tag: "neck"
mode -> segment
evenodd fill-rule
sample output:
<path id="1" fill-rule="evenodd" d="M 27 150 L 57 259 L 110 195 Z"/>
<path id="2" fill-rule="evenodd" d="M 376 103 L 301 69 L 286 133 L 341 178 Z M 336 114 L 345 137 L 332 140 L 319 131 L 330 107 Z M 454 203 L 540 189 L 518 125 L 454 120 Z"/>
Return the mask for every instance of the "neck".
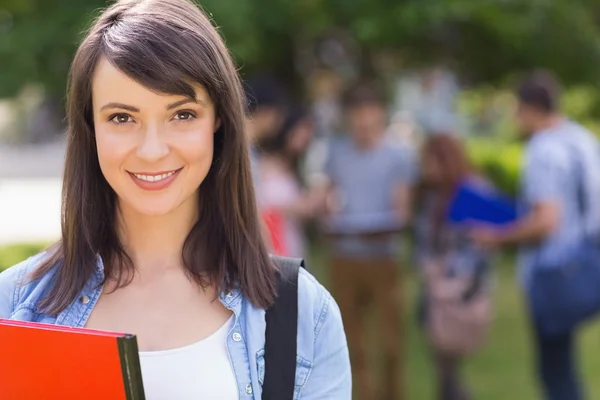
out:
<path id="1" fill-rule="evenodd" d="M 366 138 L 362 138 L 358 140 L 354 140 L 358 148 L 364 150 L 368 150 L 372 149 L 378 145 L 380 137 L 370 137 Z"/>
<path id="2" fill-rule="evenodd" d="M 546 118 L 541 119 L 537 127 L 536 132 L 539 132 L 545 130 L 550 129 L 556 126 L 561 123 L 563 119 L 560 115 L 555 114 L 551 114 L 545 117 Z"/>
<path id="3" fill-rule="evenodd" d="M 197 204 L 197 199 L 193 196 L 191 199 L 166 215 L 150 215 L 142 214 L 127 205 L 120 205 L 118 209 L 117 227 L 121 242 L 125 250 L 132 260 L 136 268 L 141 274 L 174 268 L 182 268 L 182 251 L 184 243 L 190 231 L 198 219 Z"/>
<path id="4" fill-rule="evenodd" d="M 283 153 L 279 155 L 278 156 L 278 157 L 280 161 L 284 166 L 287 170 L 294 170 L 298 158 L 295 154 L 291 153 Z"/>

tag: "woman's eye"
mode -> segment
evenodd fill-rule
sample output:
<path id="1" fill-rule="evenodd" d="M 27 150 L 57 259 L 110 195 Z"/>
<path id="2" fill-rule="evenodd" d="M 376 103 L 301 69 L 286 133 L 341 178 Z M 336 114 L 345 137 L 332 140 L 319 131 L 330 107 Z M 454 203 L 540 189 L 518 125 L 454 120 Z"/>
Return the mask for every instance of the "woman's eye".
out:
<path id="1" fill-rule="evenodd" d="M 186 111 L 179 111 L 181 112 L 177 112 L 174 117 L 175 120 L 185 121 L 190 120 L 195 118 L 195 116 L 193 113 Z"/>
<path id="2" fill-rule="evenodd" d="M 113 115 L 110 119 L 111 122 L 118 124 L 123 124 L 128 123 L 133 121 L 131 117 L 127 114 L 115 114 L 117 115 Z"/>

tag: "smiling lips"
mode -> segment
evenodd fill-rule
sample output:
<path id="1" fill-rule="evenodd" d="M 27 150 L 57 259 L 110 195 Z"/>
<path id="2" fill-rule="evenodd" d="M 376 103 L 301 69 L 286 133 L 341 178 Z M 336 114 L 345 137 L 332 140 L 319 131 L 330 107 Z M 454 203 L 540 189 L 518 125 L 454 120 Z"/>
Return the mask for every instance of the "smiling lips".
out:
<path id="1" fill-rule="evenodd" d="M 133 173 L 128 171 L 129 175 L 137 186 L 144 190 L 153 191 L 161 190 L 167 188 L 177 177 L 182 168 L 178 168 L 180 169 L 157 173 Z"/>

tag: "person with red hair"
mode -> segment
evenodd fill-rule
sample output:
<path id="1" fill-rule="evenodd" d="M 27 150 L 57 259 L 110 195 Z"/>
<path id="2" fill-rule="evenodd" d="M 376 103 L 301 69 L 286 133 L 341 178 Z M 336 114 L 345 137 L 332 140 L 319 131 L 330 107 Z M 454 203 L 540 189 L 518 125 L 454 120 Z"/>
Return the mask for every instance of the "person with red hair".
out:
<path id="1" fill-rule="evenodd" d="M 457 191 L 464 184 L 475 186 L 488 184 L 471 166 L 462 143 L 453 134 L 439 133 L 430 136 L 422 148 L 421 163 L 421 179 L 419 187 L 419 203 L 423 208 L 417 220 L 417 261 L 422 270 L 424 278 L 424 287 L 419 305 L 420 320 L 427 332 L 435 358 L 438 393 L 437 398 L 441 400 L 466 400 L 470 397 L 459 376 L 459 367 L 465 353 L 458 351 L 450 351 L 435 340 L 440 330 L 449 330 L 449 326 L 434 326 L 434 310 L 440 300 L 439 292 L 440 288 L 449 287 L 457 281 L 466 282 L 464 292 L 460 297 L 465 293 L 483 305 L 484 315 L 488 310 L 488 285 L 485 284 L 489 261 L 487 254 L 471 242 L 466 231 L 449 223 L 448 212 Z M 468 301 L 465 302 L 460 314 L 473 318 Z M 449 323 L 456 326 L 455 321 L 445 319 L 444 323 Z M 465 330 L 463 325 L 456 328 Z"/>

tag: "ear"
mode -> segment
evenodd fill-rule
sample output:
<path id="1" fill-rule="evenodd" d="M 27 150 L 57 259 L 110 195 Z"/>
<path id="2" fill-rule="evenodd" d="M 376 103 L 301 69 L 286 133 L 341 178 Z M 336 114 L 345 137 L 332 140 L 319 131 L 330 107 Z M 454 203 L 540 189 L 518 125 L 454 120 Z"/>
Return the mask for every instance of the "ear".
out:
<path id="1" fill-rule="evenodd" d="M 220 117 L 218 117 L 215 119 L 214 132 L 215 134 L 221 126 L 222 122 Z"/>

